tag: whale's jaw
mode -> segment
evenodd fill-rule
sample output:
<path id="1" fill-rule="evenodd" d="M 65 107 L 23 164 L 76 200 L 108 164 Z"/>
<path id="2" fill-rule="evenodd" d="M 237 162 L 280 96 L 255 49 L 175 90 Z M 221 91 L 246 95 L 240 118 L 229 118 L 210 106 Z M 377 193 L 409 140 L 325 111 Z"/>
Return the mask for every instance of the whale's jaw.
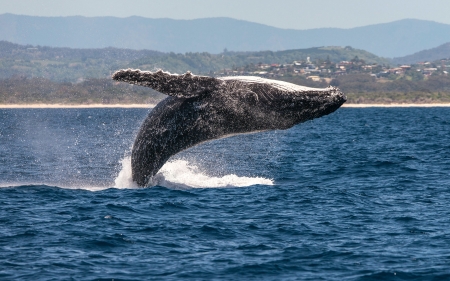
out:
<path id="1" fill-rule="evenodd" d="M 279 110 L 280 115 L 286 119 L 285 126 L 281 126 L 277 129 L 287 129 L 300 123 L 327 115 L 332 113 L 341 107 L 346 102 L 347 98 L 338 88 L 333 87 L 329 87 L 316 91 L 312 90 L 284 98 L 280 103 Z"/>
<path id="2" fill-rule="evenodd" d="M 316 109 L 316 113 L 313 118 L 318 118 L 329 114 L 332 113 L 342 106 L 347 100 L 346 96 L 337 88 L 330 86 L 327 91 L 321 94 L 317 99 L 319 105 Z"/>

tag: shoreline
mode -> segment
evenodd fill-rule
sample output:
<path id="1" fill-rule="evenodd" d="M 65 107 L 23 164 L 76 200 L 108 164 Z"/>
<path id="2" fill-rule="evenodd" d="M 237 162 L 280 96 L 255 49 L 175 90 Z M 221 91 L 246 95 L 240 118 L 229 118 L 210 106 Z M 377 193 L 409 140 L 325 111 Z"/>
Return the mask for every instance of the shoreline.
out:
<path id="1" fill-rule="evenodd" d="M 0 109 L 28 109 L 43 108 L 41 109 L 50 108 L 106 108 L 153 108 L 157 104 L 0 104 Z"/>
<path id="2" fill-rule="evenodd" d="M 39 109 L 54 108 L 58 109 L 69 108 L 128 108 L 152 108 L 156 106 L 156 104 L 0 104 L 0 109 Z M 403 103 L 381 104 L 353 104 L 343 104 L 342 107 L 347 108 L 362 108 L 385 107 L 402 107 L 400 108 L 409 107 L 450 107 L 450 103 Z"/>
<path id="3" fill-rule="evenodd" d="M 351 104 L 343 104 L 342 107 L 353 108 L 361 108 L 382 107 L 398 107 L 402 108 L 407 107 L 450 107 L 450 103 L 401 103 L 381 104 L 353 104 L 349 103 Z"/>

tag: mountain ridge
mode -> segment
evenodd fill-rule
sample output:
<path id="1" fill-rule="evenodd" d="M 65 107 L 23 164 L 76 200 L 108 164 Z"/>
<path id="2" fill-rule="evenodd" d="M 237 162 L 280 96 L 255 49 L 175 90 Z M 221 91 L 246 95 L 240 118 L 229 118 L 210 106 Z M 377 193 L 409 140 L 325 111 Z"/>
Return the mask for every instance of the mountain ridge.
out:
<path id="1" fill-rule="evenodd" d="M 423 50 L 407 56 L 395 58 L 391 61 L 396 64 L 412 64 L 420 62 L 426 62 L 435 61 L 441 59 L 450 58 L 450 42 L 441 45 L 434 48 Z"/>
<path id="2" fill-rule="evenodd" d="M 410 19 L 347 29 L 333 28 L 322 28 L 299 30 L 277 28 L 262 24 L 222 17 L 189 20 L 153 19 L 135 16 L 126 18 L 108 17 L 84 17 L 80 16 L 62 17 L 42 17 L 2 14 L 0 18 L 0 39 L 20 44 L 42 45 L 56 47 L 87 48 L 103 48 L 107 47 L 126 48 L 139 50 L 144 49 L 166 52 L 184 53 L 189 52 L 199 52 L 220 53 L 225 49 L 236 51 L 262 51 L 266 50 L 277 51 L 293 49 L 302 49 L 321 46 L 350 46 L 370 52 L 382 57 L 401 57 L 440 45 L 450 41 L 450 25 L 429 21 Z"/>

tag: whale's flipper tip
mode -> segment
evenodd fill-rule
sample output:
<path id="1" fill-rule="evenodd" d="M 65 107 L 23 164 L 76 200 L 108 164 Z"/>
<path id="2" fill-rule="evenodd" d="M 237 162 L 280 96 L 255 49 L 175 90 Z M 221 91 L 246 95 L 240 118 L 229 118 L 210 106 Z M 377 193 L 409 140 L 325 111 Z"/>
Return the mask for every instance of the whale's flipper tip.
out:
<path id="1" fill-rule="evenodd" d="M 190 98 L 210 93 L 217 89 L 218 86 L 223 82 L 213 77 L 193 75 L 189 70 L 184 74 L 181 75 L 168 73 L 160 69 L 155 72 L 146 71 L 142 71 L 138 69 L 123 69 L 117 71 L 112 75 L 112 79 L 118 81 L 128 82 L 128 83 L 142 86 L 149 87 L 164 94 L 180 98 Z"/>

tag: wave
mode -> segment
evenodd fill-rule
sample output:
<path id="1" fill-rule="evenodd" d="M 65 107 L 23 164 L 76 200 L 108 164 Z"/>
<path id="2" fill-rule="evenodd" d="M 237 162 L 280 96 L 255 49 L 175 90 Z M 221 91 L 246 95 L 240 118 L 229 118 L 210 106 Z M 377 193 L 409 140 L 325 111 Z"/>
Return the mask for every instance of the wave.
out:
<path id="1" fill-rule="evenodd" d="M 244 187 L 254 185 L 274 185 L 273 180 L 260 177 L 252 177 L 238 176 L 234 174 L 230 174 L 218 177 L 209 175 L 207 171 L 200 169 L 197 165 L 193 164 L 186 160 L 173 160 L 167 162 L 153 178 L 150 186 L 160 186 L 172 189 L 209 188 Z M 80 189 L 92 191 L 101 191 L 109 188 L 128 189 L 139 188 L 136 183 L 132 180 L 131 157 L 123 157 L 121 161 L 122 168 L 115 179 L 113 184 L 110 182 L 99 182 L 86 179 L 68 180 L 27 181 L 23 181 L 0 183 L 0 188 L 15 187 L 44 186 L 61 188 L 66 189 Z"/>
<path id="2" fill-rule="evenodd" d="M 153 177 L 151 185 L 156 187 L 156 185 L 165 187 L 178 189 L 193 188 L 212 188 L 235 187 L 243 187 L 260 184 L 263 185 L 272 185 L 274 184 L 273 180 L 260 177 L 248 177 L 231 174 L 219 177 L 211 176 L 194 164 L 192 164 L 185 160 L 173 160 L 166 163 L 157 174 Z M 137 187 L 136 183 L 132 181 L 131 166 L 131 157 L 128 156 L 122 159 L 122 169 L 115 180 L 115 188 L 135 188 Z"/>
<path id="3" fill-rule="evenodd" d="M 0 188 L 12 188 L 35 187 L 53 187 L 65 189 L 71 189 L 75 190 L 77 189 L 93 191 L 99 191 L 107 189 L 112 187 L 109 185 L 97 185 L 89 183 L 76 183 L 71 184 L 58 182 L 49 182 L 41 181 L 43 182 L 22 181 L 17 182 L 12 182 L 0 183 Z"/>

